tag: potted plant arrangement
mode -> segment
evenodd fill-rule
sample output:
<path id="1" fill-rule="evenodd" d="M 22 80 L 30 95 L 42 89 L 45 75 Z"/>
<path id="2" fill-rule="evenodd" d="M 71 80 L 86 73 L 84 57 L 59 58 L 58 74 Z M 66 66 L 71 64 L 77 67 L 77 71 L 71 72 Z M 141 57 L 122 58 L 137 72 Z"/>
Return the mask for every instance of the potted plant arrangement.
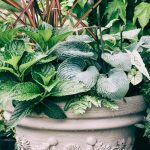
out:
<path id="1" fill-rule="evenodd" d="M 110 28 L 114 20 L 107 25 L 106 27 L 102 28 L 100 22 L 97 30 L 99 31 L 96 36 L 88 30 L 91 36 L 85 35 L 74 35 L 75 29 L 55 28 L 59 23 L 55 20 L 52 26 L 44 22 L 34 28 L 28 27 L 11 29 L 0 32 L 0 70 L 1 74 L 0 79 L 1 84 L 0 89 L 1 93 L 0 100 L 8 106 L 5 115 L 9 119 L 7 132 L 16 126 L 16 130 L 17 146 L 19 150 L 102 150 L 125 150 L 123 149 L 131 150 L 134 142 L 134 124 L 143 120 L 146 107 L 143 97 L 138 95 L 138 91 L 134 96 L 132 92 L 133 86 L 139 84 L 142 80 L 143 75 L 150 79 L 150 77 L 139 52 L 148 48 L 148 36 L 142 37 L 139 42 L 133 43 L 129 42 L 127 45 L 123 43 L 123 39 L 133 39 L 141 31 L 138 29 L 126 32 L 123 28 L 120 33 L 109 35 L 102 35 L 102 31 Z M 112 47 L 112 43 L 108 40 L 116 38 L 116 43 Z M 81 19 L 75 25 L 84 24 Z M 14 109 L 8 103 L 12 101 Z M 19 7 L 18 3 L 14 3 L 15 7 Z M 30 17 L 30 22 L 35 26 Z M 95 42 L 92 37 L 98 39 Z"/>

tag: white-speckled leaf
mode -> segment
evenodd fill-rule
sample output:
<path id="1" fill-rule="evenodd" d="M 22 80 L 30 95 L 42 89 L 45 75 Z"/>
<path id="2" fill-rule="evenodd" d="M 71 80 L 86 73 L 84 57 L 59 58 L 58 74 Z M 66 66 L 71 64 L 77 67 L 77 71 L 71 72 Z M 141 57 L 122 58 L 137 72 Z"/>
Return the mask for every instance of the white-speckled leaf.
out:
<path id="1" fill-rule="evenodd" d="M 127 51 L 130 55 L 131 57 L 131 61 L 132 65 L 133 65 L 144 75 L 149 79 L 150 79 L 150 76 L 148 72 L 142 59 L 138 51 L 136 50 L 131 51 L 133 52 Z"/>
<path id="2" fill-rule="evenodd" d="M 103 57 L 101 58 L 112 66 L 123 70 L 125 71 L 129 71 L 130 70 L 132 65 L 131 63 L 131 59 L 129 54 L 128 53 L 118 52 L 120 53 L 113 54 L 107 53 L 103 53 L 101 57 Z"/>
<path id="3" fill-rule="evenodd" d="M 67 42 L 69 41 L 63 41 L 65 42 L 60 42 L 60 45 L 59 43 L 56 47 L 55 45 L 54 52 L 54 53 L 58 58 L 63 60 L 64 59 L 72 57 L 79 57 L 86 58 L 97 59 L 97 55 L 96 54 L 92 52 L 92 48 L 87 44 L 83 42 L 73 41 Z"/>
<path id="4" fill-rule="evenodd" d="M 66 80 L 70 80 L 79 82 L 84 84 L 85 86 L 86 87 L 90 89 L 91 88 L 96 84 L 99 74 L 99 73 L 98 69 L 94 66 L 90 66 L 84 71 L 83 71 L 86 67 L 87 64 L 86 63 L 82 58 L 70 58 L 66 60 L 59 66 L 57 71 L 58 75 L 59 78 L 65 81 Z"/>
<path id="5" fill-rule="evenodd" d="M 134 85 L 136 85 L 140 83 L 143 79 L 143 75 L 142 74 L 140 71 L 134 71 L 130 70 L 132 71 L 128 73 L 128 78 L 130 82 Z"/>
<path id="6" fill-rule="evenodd" d="M 100 76 L 97 83 L 97 93 L 102 96 L 107 98 L 117 100 L 123 98 L 127 93 L 129 89 L 129 82 L 127 76 L 124 71 L 123 71 L 119 69 L 115 68 L 116 69 L 113 69 L 109 72 L 108 77 L 104 75 L 100 75 Z"/>

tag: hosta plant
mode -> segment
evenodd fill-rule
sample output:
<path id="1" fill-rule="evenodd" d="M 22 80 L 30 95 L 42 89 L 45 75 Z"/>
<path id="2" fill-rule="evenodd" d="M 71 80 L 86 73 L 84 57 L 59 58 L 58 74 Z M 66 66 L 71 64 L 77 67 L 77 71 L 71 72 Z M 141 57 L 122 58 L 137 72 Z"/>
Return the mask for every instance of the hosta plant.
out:
<path id="1" fill-rule="evenodd" d="M 139 53 L 142 50 L 147 50 L 149 46 L 147 39 L 149 37 L 143 37 L 139 42 L 113 50 L 100 47 L 92 38 L 87 35 L 74 35 L 73 31 L 64 29 L 55 29 L 51 26 L 44 23 L 37 28 L 20 28 L 8 30 L 1 30 L 0 33 L 0 103 L 3 108 L 10 102 L 12 102 L 15 109 L 8 123 L 9 129 L 15 126 L 19 120 L 31 113 L 44 114 L 51 118 L 58 119 L 64 119 L 67 117 L 63 110 L 72 110 L 77 114 L 82 114 L 94 105 L 96 107 L 101 107 L 103 106 L 112 109 L 118 109 L 118 107 L 115 103 L 116 100 L 120 100 L 124 98 L 128 92 L 131 84 L 135 85 L 139 84 L 142 80 L 143 75 L 150 79 L 149 75 L 142 59 Z M 61 100 L 66 102 L 65 108 L 60 108 L 58 104 Z"/>

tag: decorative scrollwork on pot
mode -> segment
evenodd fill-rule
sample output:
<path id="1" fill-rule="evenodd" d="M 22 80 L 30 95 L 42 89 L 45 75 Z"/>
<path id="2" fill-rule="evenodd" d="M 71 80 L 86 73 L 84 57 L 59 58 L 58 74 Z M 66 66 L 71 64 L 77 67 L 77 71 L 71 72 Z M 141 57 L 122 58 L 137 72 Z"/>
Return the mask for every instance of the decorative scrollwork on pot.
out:
<path id="1" fill-rule="evenodd" d="M 133 139 L 129 137 L 127 140 L 123 139 L 119 139 L 116 143 L 115 145 L 108 144 L 104 143 L 100 140 L 98 140 L 94 137 L 88 137 L 86 141 L 87 145 L 87 146 L 86 150 L 128 150 L 132 148 L 133 144 Z"/>
<path id="2" fill-rule="evenodd" d="M 64 150 L 82 150 L 80 145 L 74 144 L 67 144 L 69 145 L 65 146 Z"/>
<path id="3" fill-rule="evenodd" d="M 31 144 L 29 140 L 27 140 L 23 135 L 22 137 L 18 137 L 16 138 L 17 140 L 17 150 L 58 150 L 57 147 L 58 142 L 57 139 L 53 138 L 49 138 L 48 141 L 40 144 L 36 144 L 35 146 L 35 144 L 31 146 Z"/>

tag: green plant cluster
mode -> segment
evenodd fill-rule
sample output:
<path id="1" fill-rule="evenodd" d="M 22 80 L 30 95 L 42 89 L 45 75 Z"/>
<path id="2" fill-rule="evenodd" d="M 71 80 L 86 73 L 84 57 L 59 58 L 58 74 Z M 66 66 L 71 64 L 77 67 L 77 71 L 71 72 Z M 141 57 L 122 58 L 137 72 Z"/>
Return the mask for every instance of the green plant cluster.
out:
<path id="1" fill-rule="evenodd" d="M 147 50 L 149 43 L 147 43 L 147 37 L 142 37 L 139 42 L 123 47 L 123 50 L 117 49 L 112 51 L 109 47 L 103 51 L 99 45 L 90 37 L 86 35 L 72 35 L 74 31 L 63 29 L 55 29 L 51 26 L 43 22 L 38 28 L 33 28 L 29 27 L 23 28 L 16 28 L 8 30 L 2 28 L 0 32 L 0 101 L 0 105 L 3 109 L 8 103 L 12 101 L 15 108 L 13 115 L 12 115 L 8 124 L 10 130 L 12 128 L 18 123 L 19 120 L 33 112 L 39 113 L 43 113 L 51 118 L 60 119 L 64 119 L 67 117 L 62 109 L 56 102 L 60 97 L 67 102 L 64 110 L 72 110 L 77 114 L 82 114 L 93 105 L 97 107 L 103 106 L 112 109 L 119 109 L 112 101 L 124 98 L 129 90 L 130 82 L 134 85 L 139 84 L 142 80 L 143 75 L 150 79 L 150 77 L 143 61 L 138 51 L 144 48 Z M 127 37 L 130 35 L 128 39 L 129 40 L 136 36 L 134 31 L 124 32 L 123 37 Z M 102 29 L 105 30 L 109 29 L 112 23 L 111 23 Z M 118 37 L 116 34 L 111 37 Z M 119 37 L 115 39 L 119 42 Z"/>

